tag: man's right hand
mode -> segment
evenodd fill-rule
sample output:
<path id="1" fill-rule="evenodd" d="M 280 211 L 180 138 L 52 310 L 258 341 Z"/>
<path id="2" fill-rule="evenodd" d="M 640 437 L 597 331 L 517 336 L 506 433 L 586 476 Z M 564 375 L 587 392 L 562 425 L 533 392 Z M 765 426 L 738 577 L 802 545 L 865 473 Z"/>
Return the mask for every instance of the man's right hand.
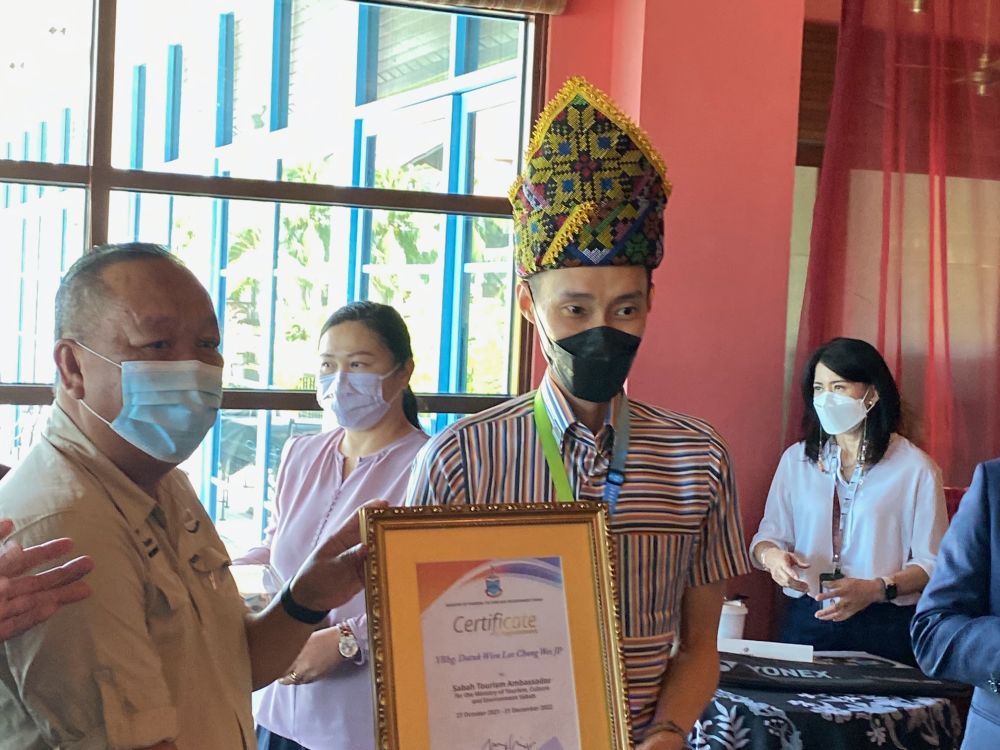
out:
<path id="1" fill-rule="evenodd" d="M 364 561 L 368 551 L 360 542 L 360 510 L 343 523 L 337 531 L 311 554 L 298 570 L 291 584 L 292 598 L 301 606 L 320 611 L 333 609 L 343 605 L 364 588 Z M 387 502 L 379 500 L 368 503 L 364 507 L 380 508 L 389 506 Z"/>
<path id="2" fill-rule="evenodd" d="M 783 550 L 775 546 L 764 551 L 761 556 L 761 562 L 768 571 L 775 582 L 783 587 L 807 593 L 809 589 L 807 582 L 798 577 L 798 571 L 810 567 L 808 561 L 792 552 Z"/>
<path id="3" fill-rule="evenodd" d="M 62 606 L 82 599 L 90 594 L 90 589 L 81 578 L 92 570 L 93 562 L 87 557 L 79 557 L 58 567 L 34 575 L 27 572 L 45 563 L 65 556 L 73 547 L 70 539 L 58 539 L 25 549 L 16 543 L 6 546 L 0 554 L 0 642 L 18 635 L 47 619 Z M 7 520 L 0 520 L 0 543 L 13 531 L 13 524 Z"/>

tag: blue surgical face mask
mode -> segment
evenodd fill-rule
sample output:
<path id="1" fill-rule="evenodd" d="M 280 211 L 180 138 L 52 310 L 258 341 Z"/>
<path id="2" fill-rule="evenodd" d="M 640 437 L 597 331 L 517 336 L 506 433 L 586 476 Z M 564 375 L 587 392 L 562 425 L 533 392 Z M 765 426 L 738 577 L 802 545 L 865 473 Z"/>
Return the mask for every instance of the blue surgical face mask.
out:
<path id="1" fill-rule="evenodd" d="M 178 361 L 126 361 L 119 364 L 77 341 L 81 348 L 121 369 L 122 409 L 111 422 L 98 414 L 84 401 L 80 402 L 88 411 L 111 428 L 115 433 L 140 450 L 163 462 L 178 464 L 187 459 L 197 448 L 215 421 L 222 399 L 222 368 L 196 360 Z"/>

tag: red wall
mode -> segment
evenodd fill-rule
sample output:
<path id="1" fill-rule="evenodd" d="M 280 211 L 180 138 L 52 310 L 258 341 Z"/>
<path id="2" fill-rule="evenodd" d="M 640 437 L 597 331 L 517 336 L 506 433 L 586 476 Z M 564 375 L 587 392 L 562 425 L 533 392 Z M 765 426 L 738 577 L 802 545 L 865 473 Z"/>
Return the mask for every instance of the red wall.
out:
<path id="1" fill-rule="evenodd" d="M 570 0 L 570 12 L 551 20 L 547 87 L 552 94 L 569 75 L 582 74 L 610 92 L 641 123 L 663 155 L 675 190 L 666 211 L 666 257 L 655 277 L 656 297 L 646 337 L 629 382 L 631 396 L 704 418 L 719 428 L 732 450 L 748 541 L 755 530 L 780 452 L 785 325 L 803 16 L 803 0 L 696 0 Z M 751 595 L 748 637 L 762 637 L 770 626 L 774 587 L 761 573 L 732 584 L 731 591 Z"/>
<path id="2" fill-rule="evenodd" d="M 554 95 L 566 79 L 576 75 L 583 75 L 593 84 L 606 91 L 611 88 L 611 31 L 614 20 L 614 6 L 621 0 L 571 0 L 565 13 L 552 17 L 549 25 L 547 71 L 547 95 Z"/>
<path id="3" fill-rule="evenodd" d="M 839 25 L 841 18 L 841 13 L 843 0 L 805 0 L 805 17 L 810 21 Z"/>

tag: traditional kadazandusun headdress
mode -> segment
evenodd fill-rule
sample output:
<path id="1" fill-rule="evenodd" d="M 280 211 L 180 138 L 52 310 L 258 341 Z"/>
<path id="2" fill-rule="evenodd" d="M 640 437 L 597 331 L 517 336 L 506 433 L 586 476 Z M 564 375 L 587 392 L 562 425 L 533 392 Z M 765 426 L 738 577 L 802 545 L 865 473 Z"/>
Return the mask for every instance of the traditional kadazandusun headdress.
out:
<path id="1" fill-rule="evenodd" d="M 657 268 L 663 256 L 663 213 L 671 189 L 661 157 L 651 145 L 646 135 L 609 97 L 581 77 L 569 79 L 538 119 L 526 154 L 524 171 L 511 188 L 510 196 L 515 224 L 517 271 L 522 279 L 546 269 L 632 265 Z"/>

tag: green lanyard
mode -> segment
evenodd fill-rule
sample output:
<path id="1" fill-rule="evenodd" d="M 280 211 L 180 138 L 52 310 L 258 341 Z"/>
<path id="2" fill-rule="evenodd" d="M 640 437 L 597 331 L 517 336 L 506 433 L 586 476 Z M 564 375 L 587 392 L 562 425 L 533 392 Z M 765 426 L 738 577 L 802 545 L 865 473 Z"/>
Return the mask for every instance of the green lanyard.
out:
<path id="1" fill-rule="evenodd" d="M 556 493 L 556 498 L 559 503 L 571 502 L 575 500 L 560 449 L 556 442 L 550 417 L 547 413 L 540 389 L 534 395 L 534 421 Z M 605 485 L 604 498 L 609 507 L 609 512 L 614 512 L 620 490 L 625 478 L 624 471 L 630 435 L 627 397 L 622 393 L 617 418 L 613 424 L 615 428 L 615 446 Z"/>

